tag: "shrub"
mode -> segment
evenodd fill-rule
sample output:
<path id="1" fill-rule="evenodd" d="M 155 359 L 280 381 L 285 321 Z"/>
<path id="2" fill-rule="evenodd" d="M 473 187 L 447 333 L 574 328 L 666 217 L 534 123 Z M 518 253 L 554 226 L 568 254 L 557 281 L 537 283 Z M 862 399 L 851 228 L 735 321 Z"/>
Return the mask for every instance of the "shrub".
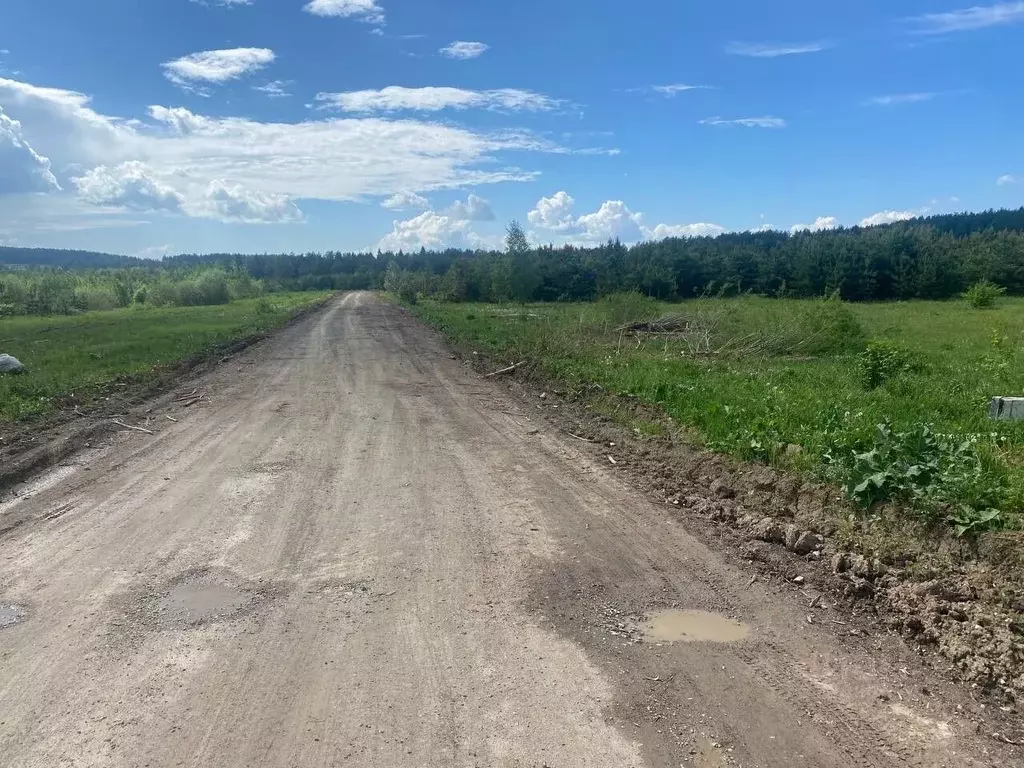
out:
<path id="1" fill-rule="evenodd" d="M 859 376 L 862 387 L 869 391 L 876 389 L 886 382 L 903 373 L 909 372 L 914 369 L 915 365 L 910 353 L 897 345 L 884 340 L 874 340 L 869 342 L 859 359 Z"/>
<path id="2" fill-rule="evenodd" d="M 616 327 L 624 326 L 643 321 L 649 321 L 656 317 L 659 311 L 658 304 L 655 300 L 637 291 L 611 293 L 599 299 L 599 307 L 606 312 L 609 319 Z"/>
<path id="3" fill-rule="evenodd" d="M 111 310 L 120 306 L 117 294 L 113 289 L 99 286 L 86 286 L 77 288 L 75 292 L 76 305 L 84 310 L 93 311 Z"/>
<path id="4" fill-rule="evenodd" d="M 865 340 L 865 333 L 857 317 L 846 304 L 835 295 L 829 298 L 817 300 L 808 303 L 800 313 L 797 324 L 803 339 L 799 345 L 799 351 L 805 354 L 838 354 L 855 352 L 863 348 Z"/>
<path id="5" fill-rule="evenodd" d="M 967 289 L 962 296 L 966 300 L 969 305 L 976 309 L 992 308 L 998 299 L 1006 292 L 1005 288 L 987 280 L 982 280 L 975 283 Z"/>

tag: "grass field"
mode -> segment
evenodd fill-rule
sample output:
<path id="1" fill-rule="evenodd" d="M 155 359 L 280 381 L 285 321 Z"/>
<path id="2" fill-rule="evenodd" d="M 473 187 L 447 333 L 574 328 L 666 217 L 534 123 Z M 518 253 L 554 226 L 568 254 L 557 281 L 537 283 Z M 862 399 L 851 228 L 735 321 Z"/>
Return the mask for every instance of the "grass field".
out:
<path id="1" fill-rule="evenodd" d="M 478 305 L 422 302 L 413 309 L 456 342 L 483 351 L 496 361 L 531 361 L 545 377 L 607 409 L 609 396 L 629 396 L 660 407 L 678 423 L 690 427 L 709 448 L 745 459 L 786 466 L 842 485 L 852 499 L 870 512 L 888 499 L 904 502 L 926 520 L 954 525 L 960 533 L 1019 526 L 1024 492 L 1024 422 L 990 422 L 986 406 L 992 395 L 1024 395 L 1024 299 L 1003 299 L 995 309 L 974 310 L 962 302 L 922 302 L 848 305 L 833 301 L 807 301 L 752 298 L 700 299 L 680 304 L 659 304 L 638 296 L 622 295 L 592 304 Z M 659 424 L 638 423 L 637 430 L 659 432 Z"/>
<path id="2" fill-rule="evenodd" d="M 108 389 L 115 380 L 144 381 L 155 369 L 210 350 L 219 344 L 280 326 L 297 312 L 325 298 L 329 293 L 279 293 L 215 306 L 152 308 L 146 306 L 87 313 L 71 316 L 0 318 L 0 350 L 18 358 L 28 368 L 28 374 L 0 376 L 0 423 L 31 420 L 46 416 L 61 405 L 85 405 Z"/>

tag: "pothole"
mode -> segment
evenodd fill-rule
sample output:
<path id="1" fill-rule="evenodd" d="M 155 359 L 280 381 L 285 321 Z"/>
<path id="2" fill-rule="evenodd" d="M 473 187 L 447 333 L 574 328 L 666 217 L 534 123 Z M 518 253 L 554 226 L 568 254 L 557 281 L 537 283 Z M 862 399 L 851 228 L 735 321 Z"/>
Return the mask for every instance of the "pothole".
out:
<path id="1" fill-rule="evenodd" d="M 195 624 L 226 619 L 242 611 L 253 602 L 253 596 L 236 588 L 222 584 L 197 582 L 197 583 L 184 582 L 173 587 L 168 594 L 158 600 L 156 606 L 163 620 L 174 623 Z"/>
<path id="2" fill-rule="evenodd" d="M 694 610 L 664 609 L 650 614 L 647 620 L 638 624 L 637 628 L 644 639 L 650 642 L 672 643 L 677 642 L 712 642 L 723 643 L 734 642 L 744 639 L 750 632 L 749 626 L 720 614 Z"/>
<path id="3" fill-rule="evenodd" d="M 0 603 L 0 629 L 4 629 L 19 623 L 26 617 L 27 613 L 26 609 L 20 605 L 8 603 Z"/>
<path id="4" fill-rule="evenodd" d="M 254 612 L 279 590 L 273 584 L 247 582 L 229 570 L 220 568 L 205 568 L 188 572 L 179 576 L 164 587 L 149 592 L 148 599 L 139 606 L 140 613 L 135 614 L 145 623 L 164 628 L 187 628 L 238 619 Z"/>

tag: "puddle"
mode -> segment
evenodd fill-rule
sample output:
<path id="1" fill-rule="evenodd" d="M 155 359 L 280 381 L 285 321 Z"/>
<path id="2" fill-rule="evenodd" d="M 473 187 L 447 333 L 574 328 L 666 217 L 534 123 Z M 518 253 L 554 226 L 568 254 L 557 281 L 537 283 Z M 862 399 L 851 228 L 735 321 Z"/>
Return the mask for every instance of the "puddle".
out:
<path id="1" fill-rule="evenodd" d="M 156 604 L 162 622 L 181 624 L 201 624 L 231 618 L 250 606 L 254 599 L 253 595 L 241 590 L 227 585 L 210 582 L 182 582 L 173 587 L 169 593 L 159 599 Z"/>
<path id="2" fill-rule="evenodd" d="M 23 607 L 13 604 L 0 604 L 0 630 L 14 625 L 25 619 L 26 611 Z"/>
<path id="3" fill-rule="evenodd" d="M 651 614 L 647 620 L 639 625 L 639 629 L 646 640 L 654 642 L 716 642 L 723 643 L 739 641 L 748 636 L 750 628 L 746 625 L 722 615 L 718 614 L 692 610 L 666 609 Z"/>

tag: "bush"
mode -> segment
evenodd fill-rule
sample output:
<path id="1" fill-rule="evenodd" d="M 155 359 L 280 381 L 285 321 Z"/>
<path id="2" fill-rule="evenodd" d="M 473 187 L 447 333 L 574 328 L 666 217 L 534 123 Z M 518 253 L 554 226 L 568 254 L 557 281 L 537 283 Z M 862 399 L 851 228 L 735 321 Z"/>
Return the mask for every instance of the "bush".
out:
<path id="1" fill-rule="evenodd" d="M 886 382 L 901 374 L 912 371 L 916 366 L 911 354 L 901 347 L 885 340 L 873 340 L 868 343 L 866 348 L 859 358 L 859 375 L 861 386 L 866 390 L 870 391 L 876 389 Z"/>
<path id="2" fill-rule="evenodd" d="M 987 280 L 982 280 L 972 285 L 962 296 L 966 300 L 969 305 L 976 309 L 992 308 L 998 299 L 1007 292 L 1005 288 Z"/>
<path id="3" fill-rule="evenodd" d="M 813 354 L 817 355 L 850 353 L 858 351 L 864 347 L 865 333 L 858 319 L 851 309 L 835 295 L 829 298 L 812 301 L 801 312 L 798 318 L 798 324 L 803 340 L 799 345 L 799 351 L 805 354 Z"/>
<path id="4" fill-rule="evenodd" d="M 114 309 L 120 306 L 117 294 L 113 289 L 99 286 L 84 286 L 75 290 L 76 305 L 85 311 L 101 311 Z"/>
<path id="5" fill-rule="evenodd" d="M 617 327 L 654 319 L 659 314 L 659 307 L 657 301 L 637 291 L 621 292 L 609 294 L 599 299 L 599 307 L 604 310 L 612 323 Z"/>

